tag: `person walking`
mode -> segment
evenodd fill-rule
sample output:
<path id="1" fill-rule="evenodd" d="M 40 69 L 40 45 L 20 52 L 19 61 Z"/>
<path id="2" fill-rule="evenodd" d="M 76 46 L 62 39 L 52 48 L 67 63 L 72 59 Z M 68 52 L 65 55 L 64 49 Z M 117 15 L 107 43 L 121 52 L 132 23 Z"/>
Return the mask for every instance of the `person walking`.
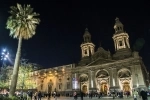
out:
<path id="1" fill-rule="evenodd" d="M 38 93 L 39 92 L 35 91 L 34 96 L 34 100 L 37 100 Z"/>
<path id="2" fill-rule="evenodd" d="M 134 100 L 137 100 L 138 94 L 138 93 L 135 89 L 133 92 L 133 96 Z"/>
<path id="3" fill-rule="evenodd" d="M 83 100 L 83 92 L 81 90 L 81 100 Z"/>
<path id="4" fill-rule="evenodd" d="M 147 97 L 147 93 L 146 90 L 145 92 L 143 88 L 141 92 L 140 93 L 141 98 L 142 96 L 142 100 L 148 100 Z"/>
<path id="5" fill-rule="evenodd" d="M 42 96 L 42 94 L 40 90 L 38 93 L 38 100 L 41 100 Z"/>
<path id="6" fill-rule="evenodd" d="M 115 91 L 112 92 L 113 98 L 114 100 L 115 98 Z"/>
<path id="7" fill-rule="evenodd" d="M 77 93 L 75 91 L 73 95 L 74 96 L 74 100 L 77 100 Z"/>
<path id="8" fill-rule="evenodd" d="M 51 92 L 48 92 L 48 100 L 51 98 Z"/>
<path id="9" fill-rule="evenodd" d="M 56 90 L 53 94 L 53 96 L 55 99 L 56 100 L 57 100 L 57 95 Z"/>

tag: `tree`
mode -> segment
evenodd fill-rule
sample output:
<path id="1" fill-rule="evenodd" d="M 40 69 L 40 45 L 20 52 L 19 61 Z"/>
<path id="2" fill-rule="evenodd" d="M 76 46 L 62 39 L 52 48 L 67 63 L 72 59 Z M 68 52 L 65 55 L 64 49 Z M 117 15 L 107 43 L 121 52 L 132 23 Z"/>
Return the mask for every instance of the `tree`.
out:
<path id="1" fill-rule="evenodd" d="M 1 89 L 4 93 L 4 89 L 8 89 L 9 87 L 9 75 L 7 74 L 8 72 L 6 67 L 1 67 L 0 76 L 0 91 Z"/>
<path id="2" fill-rule="evenodd" d="M 10 67 L 8 66 L 3 66 L 2 68 L 1 66 L 0 77 L 0 90 L 3 91 L 4 94 L 4 90 L 9 88 L 9 85 L 10 77 L 12 73 L 10 71 Z"/>
<path id="3" fill-rule="evenodd" d="M 33 34 L 34 36 L 36 32 L 35 31 L 37 26 L 40 22 L 40 19 L 36 17 L 40 15 L 35 12 L 33 12 L 33 7 L 32 9 L 30 5 L 25 5 L 23 6 L 19 4 L 16 5 L 18 6 L 11 6 L 10 9 L 11 9 L 9 13 L 12 14 L 8 17 L 6 25 L 7 26 L 6 28 L 10 30 L 10 36 L 12 36 L 14 38 L 18 39 L 18 45 L 15 61 L 14 65 L 12 79 L 14 80 L 11 80 L 11 84 L 10 88 L 9 97 L 12 97 L 14 95 L 16 88 L 17 81 L 19 68 L 19 64 L 20 60 L 21 52 L 22 39 L 29 40 L 27 39 L 32 38 Z"/>
<path id="4" fill-rule="evenodd" d="M 33 67 L 32 64 L 28 63 L 25 65 L 21 64 L 19 67 L 19 74 L 18 72 L 19 77 L 18 75 L 17 89 L 21 89 L 20 88 L 23 90 L 24 89 L 30 89 L 28 88 L 33 86 L 33 82 L 30 75 L 31 75 L 32 71 L 33 71 Z"/>

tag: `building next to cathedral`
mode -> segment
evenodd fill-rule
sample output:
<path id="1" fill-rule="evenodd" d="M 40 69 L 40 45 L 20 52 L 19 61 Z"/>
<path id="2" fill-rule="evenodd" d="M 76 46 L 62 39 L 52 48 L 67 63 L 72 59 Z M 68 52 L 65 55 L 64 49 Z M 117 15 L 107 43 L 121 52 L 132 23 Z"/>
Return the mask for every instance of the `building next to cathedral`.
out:
<path id="1" fill-rule="evenodd" d="M 113 90 L 127 92 L 133 93 L 132 92 L 133 89 L 138 89 L 139 91 L 142 87 L 143 88 L 147 89 L 149 82 L 148 77 L 148 73 L 143 63 L 142 59 L 139 55 L 138 52 L 133 51 L 130 49 L 129 36 L 124 30 L 124 26 L 123 25 L 119 20 L 119 18 L 116 18 L 114 28 L 115 32 L 112 37 L 112 38 L 114 42 L 115 54 L 111 54 L 110 51 L 105 50 L 104 48 L 100 47 L 96 50 L 95 51 L 95 47 L 94 43 L 92 43 L 91 39 L 91 35 L 86 27 L 85 32 L 83 36 L 83 42 L 81 45 L 80 44 L 82 57 L 78 64 L 70 64 L 51 68 L 47 69 L 44 69 L 33 72 L 32 77 L 38 91 L 45 92 L 51 92 L 56 91 L 60 93 L 66 93 L 66 94 L 73 91 L 83 91 L 84 93 L 88 93 L 92 91 L 99 92 L 101 92 L 106 95 Z"/>

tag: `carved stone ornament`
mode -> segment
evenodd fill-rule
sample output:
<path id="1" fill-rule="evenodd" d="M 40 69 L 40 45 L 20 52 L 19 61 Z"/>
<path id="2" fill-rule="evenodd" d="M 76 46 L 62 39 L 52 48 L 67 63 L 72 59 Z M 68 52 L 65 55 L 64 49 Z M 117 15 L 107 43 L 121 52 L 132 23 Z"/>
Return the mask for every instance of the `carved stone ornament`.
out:
<path id="1" fill-rule="evenodd" d="M 129 70 L 127 69 L 121 69 L 120 71 L 119 69 L 118 76 L 120 78 L 132 77 L 131 76 L 131 74 Z"/>
<path id="2" fill-rule="evenodd" d="M 88 76 L 86 75 L 81 75 L 80 78 L 80 82 L 84 82 L 88 81 Z"/>
<path id="3" fill-rule="evenodd" d="M 103 70 L 101 70 L 97 73 L 96 78 L 107 78 L 109 76 L 107 72 Z"/>

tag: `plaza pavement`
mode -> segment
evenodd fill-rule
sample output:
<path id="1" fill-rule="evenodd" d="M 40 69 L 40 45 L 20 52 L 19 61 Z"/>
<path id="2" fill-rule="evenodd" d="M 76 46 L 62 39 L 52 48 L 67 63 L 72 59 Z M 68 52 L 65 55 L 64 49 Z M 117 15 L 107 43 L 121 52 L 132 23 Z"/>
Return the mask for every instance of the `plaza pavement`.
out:
<path id="1" fill-rule="evenodd" d="M 134 100 L 132 97 L 126 98 L 121 99 L 123 98 L 117 98 L 113 99 L 112 97 L 104 97 L 99 99 L 96 97 L 94 97 L 91 99 L 87 97 L 84 97 L 83 100 Z M 74 100 L 73 97 L 60 97 L 58 98 L 57 99 L 58 100 Z M 54 98 L 50 98 L 52 99 L 49 99 L 50 100 L 57 100 Z M 79 96 L 77 100 L 81 100 L 81 98 Z M 41 99 L 44 100 L 48 100 L 48 99 L 46 98 Z M 136 99 L 139 100 L 143 100 L 140 98 Z M 148 97 L 148 100 L 150 100 L 150 97 Z"/>

